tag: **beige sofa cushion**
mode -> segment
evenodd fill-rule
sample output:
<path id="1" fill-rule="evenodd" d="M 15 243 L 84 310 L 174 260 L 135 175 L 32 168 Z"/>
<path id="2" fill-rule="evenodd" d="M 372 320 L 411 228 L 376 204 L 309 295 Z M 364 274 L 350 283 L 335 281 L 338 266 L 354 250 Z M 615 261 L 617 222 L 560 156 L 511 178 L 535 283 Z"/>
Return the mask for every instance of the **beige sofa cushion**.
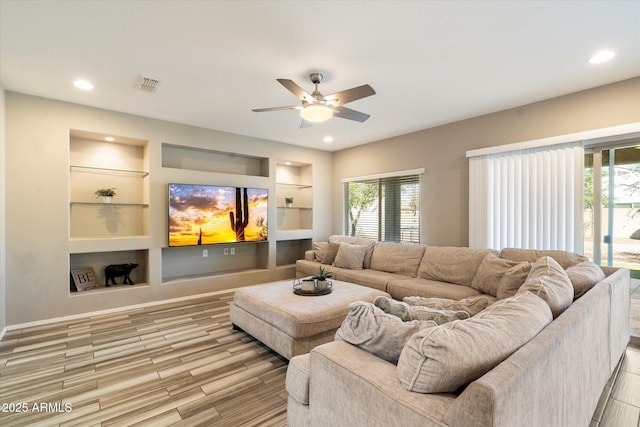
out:
<path id="1" fill-rule="evenodd" d="M 342 244 L 339 248 L 333 263 L 334 267 L 350 269 L 363 269 L 364 258 L 366 253 L 367 248 L 365 246 L 346 244 Z"/>
<path id="2" fill-rule="evenodd" d="M 471 286 L 474 277 L 482 261 L 487 254 L 497 252 L 490 249 L 476 249 L 461 247 L 427 247 L 419 267 L 418 275 L 422 278 L 458 284 L 467 286 Z"/>
<path id="3" fill-rule="evenodd" d="M 544 256 L 534 263 L 525 283 L 521 286 L 516 295 L 522 293 L 531 292 L 543 299 L 549 306 L 554 318 L 558 317 L 561 313 L 569 307 L 573 301 L 573 287 L 564 269 L 554 259 L 549 256 Z"/>
<path id="4" fill-rule="evenodd" d="M 335 258 L 340 247 L 341 243 L 333 242 L 328 242 L 327 246 L 325 249 L 321 263 L 324 264 L 332 265 L 335 260 Z"/>
<path id="5" fill-rule="evenodd" d="M 518 262 L 500 258 L 496 253 L 489 253 L 483 259 L 475 275 L 471 284 L 471 287 L 480 291 L 480 292 L 494 296 L 497 296 L 497 293 L 501 279 L 508 270 L 518 265 Z"/>
<path id="6" fill-rule="evenodd" d="M 545 302 L 530 292 L 524 292 L 515 296 L 498 302 L 470 319 L 457 321 L 422 330 L 413 335 L 402 350 L 398 364 L 398 379 L 407 390 L 423 393 L 453 392 L 480 377 L 507 358 L 515 351 L 534 337 L 553 320 L 548 306 Z"/>
<path id="7" fill-rule="evenodd" d="M 605 274 L 599 266 L 592 262 L 588 261 L 585 261 L 565 269 L 568 276 L 574 289 L 574 300 L 578 298 L 588 291 L 596 284 L 605 279 Z"/>
<path id="8" fill-rule="evenodd" d="M 394 364 L 396 364 L 401 351 L 408 339 L 419 330 L 438 325 L 433 321 L 402 321 L 399 317 L 386 313 L 380 308 L 369 302 L 358 301 L 349 304 L 349 312 L 336 333 L 335 339 L 344 341 L 361 348 L 366 351 Z"/>
<path id="9" fill-rule="evenodd" d="M 371 260 L 371 269 L 380 271 L 384 271 L 412 277 L 416 277 L 420 263 L 423 257 L 425 249 L 425 245 L 407 243 L 377 242 Z"/>
<path id="10" fill-rule="evenodd" d="M 497 294 L 497 299 L 504 299 L 515 295 L 519 289 L 525 282 L 530 272 L 533 265 L 531 262 L 523 261 L 518 263 L 506 271 L 503 275 L 498 285 Z"/>
<path id="11" fill-rule="evenodd" d="M 455 300 L 459 300 L 468 297 L 482 295 L 479 291 L 467 286 L 426 279 L 414 278 L 403 278 L 401 279 L 396 277 L 387 283 L 386 290 L 394 299 L 401 300 L 406 297 L 415 296 L 425 297 L 429 298 L 433 297 L 438 298 L 447 298 Z"/>
<path id="12" fill-rule="evenodd" d="M 465 311 L 471 316 L 478 314 L 496 301 L 496 298 L 486 295 L 468 297 L 460 300 L 455 300 L 444 298 L 427 298 L 415 296 L 410 297 L 406 297 L 402 300 L 409 305 L 415 307 L 427 307 L 438 310 L 461 311 Z"/>
<path id="13" fill-rule="evenodd" d="M 329 242 L 347 243 L 354 245 L 365 246 L 367 249 L 364 260 L 363 264 L 363 268 L 367 269 L 371 268 L 371 259 L 376 242 L 377 241 L 361 237 L 340 235 L 331 235 L 329 238 Z"/>
<path id="14" fill-rule="evenodd" d="M 311 261 L 322 262 L 324 255 L 324 254 L 328 245 L 328 242 L 314 242 L 313 245 L 314 255 L 314 259 Z"/>
<path id="15" fill-rule="evenodd" d="M 533 263 L 542 257 L 547 256 L 551 257 L 565 269 L 569 268 L 571 266 L 587 260 L 589 259 L 583 255 L 557 250 L 540 250 L 513 248 L 504 248 L 499 255 L 503 258 L 519 262 L 526 261 Z"/>

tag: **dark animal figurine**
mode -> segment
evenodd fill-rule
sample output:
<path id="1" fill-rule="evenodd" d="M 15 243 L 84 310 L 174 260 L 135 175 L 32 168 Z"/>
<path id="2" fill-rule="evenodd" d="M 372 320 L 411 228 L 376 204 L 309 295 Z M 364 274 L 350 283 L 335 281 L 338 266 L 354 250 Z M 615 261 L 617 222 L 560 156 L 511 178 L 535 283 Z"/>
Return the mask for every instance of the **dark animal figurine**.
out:
<path id="1" fill-rule="evenodd" d="M 128 263 L 128 264 L 109 265 L 105 267 L 105 276 L 106 280 L 105 287 L 110 287 L 111 286 L 109 282 L 111 281 L 113 285 L 117 285 L 116 278 L 119 277 L 124 276 L 122 284 L 134 285 L 134 283 L 130 277 L 130 273 L 134 268 L 138 267 L 139 264 Z"/>

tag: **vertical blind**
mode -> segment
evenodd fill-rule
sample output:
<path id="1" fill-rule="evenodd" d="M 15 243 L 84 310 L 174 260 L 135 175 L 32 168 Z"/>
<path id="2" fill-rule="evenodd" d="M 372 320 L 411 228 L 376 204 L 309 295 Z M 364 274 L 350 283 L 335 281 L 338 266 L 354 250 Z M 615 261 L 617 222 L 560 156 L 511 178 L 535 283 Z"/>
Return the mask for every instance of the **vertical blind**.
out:
<path id="1" fill-rule="evenodd" d="M 419 243 L 420 205 L 419 201 L 420 189 L 419 174 L 401 176 L 392 176 L 370 179 L 355 180 L 344 182 L 344 220 L 345 234 L 353 236 L 360 236 L 380 241 L 403 242 Z"/>
<path id="2" fill-rule="evenodd" d="M 556 249 L 583 253 L 583 176 L 584 150 L 581 142 L 563 144 L 478 156 L 469 158 L 469 243 L 471 247 L 500 249 L 506 247 L 541 249 Z"/>

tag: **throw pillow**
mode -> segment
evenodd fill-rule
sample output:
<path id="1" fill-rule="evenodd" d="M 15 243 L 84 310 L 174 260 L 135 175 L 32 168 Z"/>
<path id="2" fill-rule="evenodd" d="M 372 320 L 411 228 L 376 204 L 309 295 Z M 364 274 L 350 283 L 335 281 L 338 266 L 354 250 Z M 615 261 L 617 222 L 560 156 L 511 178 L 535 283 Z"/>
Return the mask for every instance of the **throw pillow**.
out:
<path id="1" fill-rule="evenodd" d="M 405 302 L 396 300 L 383 296 L 378 296 L 374 301 L 374 305 L 387 313 L 398 317 L 404 321 L 420 320 L 424 321 L 429 320 L 435 321 L 438 325 L 456 320 L 464 320 L 471 316 L 465 311 L 439 310 L 423 306 L 411 306 Z"/>
<path id="2" fill-rule="evenodd" d="M 496 253 L 489 253 L 483 259 L 475 275 L 471 284 L 471 287 L 483 293 L 488 294 L 493 296 L 497 296 L 498 288 L 501 280 L 506 272 L 510 269 L 520 264 L 518 262 L 500 258 Z"/>
<path id="3" fill-rule="evenodd" d="M 525 282 L 531 270 L 533 264 L 530 262 L 522 261 L 505 272 L 498 285 L 497 294 L 497 299 L 504 299 L 515 295 L 519 289 Z"/>
<path id="4" fill-rule="evenodd" d="M 363 269 L 363 263 L 367 248 L 364 246 L 345 244 L 340 245 L 332 266 L 349 269 Z"/>
<path id="5" fill-rule="evenodd" d="M 328 242 L 315 242 L 313 243 L 314 255 L 314 261 L 318 262 L 322 262 L 326 249 L 328 245 Z"/>
<path id="6" fill-rule="evenodd" d="M 333 264 L 334 261 L 338 251 L 341 245 L 340 243 L 332 242 L 328 242 L 326 249 L 321 262 L 323 264 Z"/>
<path id="7" fill-rule="evenodd" d="M 403 322 L 400 318 L 386 313 L 379 308 L 368 302 L 357 301 L 349 304 L 349 312 L 335 335 L 335 339 L 345 341 L 392 363 L 397 364 L 398 358 L 405 344 L 409 338 L 421 329 L 437 326 L 436 322 L 422 321 Z"/>
<path id="8" fill-rule="evenodd" d="M 521 286 L 516 295 L 522 293 L 531 292 L 543 299 L 550 307 L 554 319 L 570 306 L 573 301 L 574 294 L 573 287 L 564 269 L 554 259 L 549 256 L 544 256 L 534 263 L 525 283 Z"/>
<path id="9" fill-rule="evenodd" d="M 574 289 L 574 300 L 585 294 L 589 290 L 596 284 L 605 279 L 604 273 L 598 265 L 589 261 L 585 261 L 570 267 L 566 271 L 567 275 Z"/>
<path id="10" fill-rule="evenodd" d="M 455 300 L 443 298 L 430 298 L 415 296 L 402 298 L 404 302 L 411 306 L 421 306 L 439 310 L 462 311 L 467 312 L 470 316 L 474 316 L 482 311 L 495 301 L 495 298 L 484 296 L 472 296 L 459 300 Z"/>
<path id="11" fill-rule="evenodd" d="M 497 302 L 481 313 L 467 320 L 448 323 L 419 331 L 410 338 L 400 354 L 397 369 L 398 378 L 403 387 L 410 391 L 424 393 L 454 392 L 462 386 L 474 381 L 489 371 L 534 337 L 553 320 L 549 307 L 538 297 L 528 292 Z"/>

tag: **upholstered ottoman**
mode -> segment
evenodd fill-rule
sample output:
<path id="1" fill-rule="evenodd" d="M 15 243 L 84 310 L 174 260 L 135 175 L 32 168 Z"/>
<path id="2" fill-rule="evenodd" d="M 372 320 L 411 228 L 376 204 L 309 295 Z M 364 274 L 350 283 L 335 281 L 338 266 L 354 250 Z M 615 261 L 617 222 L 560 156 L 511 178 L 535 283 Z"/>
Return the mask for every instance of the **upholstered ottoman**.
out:
<path id="1" fill-rule="evenodd" d="M 305 354 L 318 345 L 334 340 L 334 335 L 349 311 L 348 305 L 355 301 L 365 301 L 372 302 L 378 296 L 390 296 L 386 292 L 350 283 L 333 280 L 333 288 L 330 294 L 318 296 L 301 296 L 293 293 L 292 280 L 287 280 L 241 288 L 237 289 L 230 310 L 230 316 L 234 327 L 245 331 L 287 359 L 299 354 Z"/>

